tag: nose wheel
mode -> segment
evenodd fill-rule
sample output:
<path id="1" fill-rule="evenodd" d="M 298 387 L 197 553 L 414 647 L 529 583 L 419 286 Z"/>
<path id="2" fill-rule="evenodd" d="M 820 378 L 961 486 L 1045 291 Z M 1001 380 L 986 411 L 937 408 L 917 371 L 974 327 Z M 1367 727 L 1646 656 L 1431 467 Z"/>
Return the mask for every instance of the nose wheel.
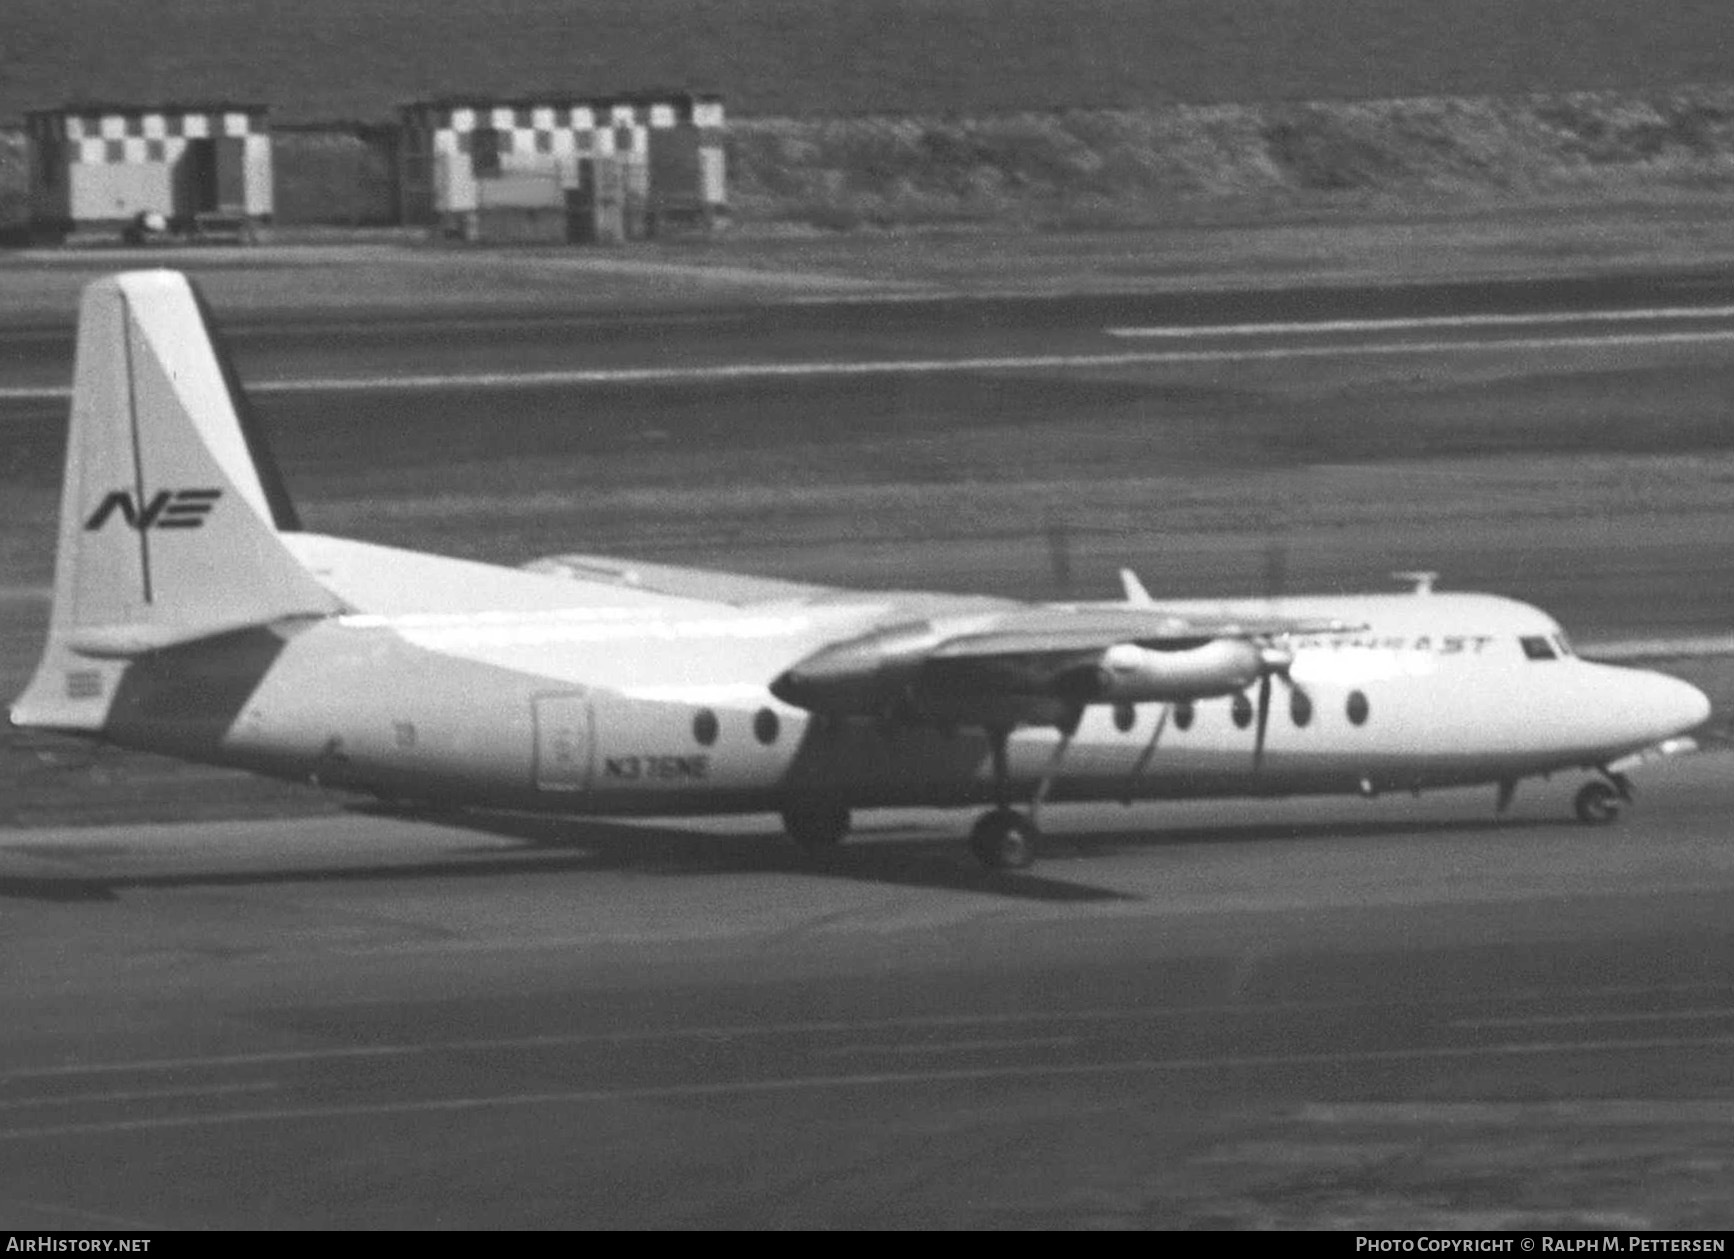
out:
<path id="1" fill-rule="evenodd" d="M 1010 807 L 999 807 L 984 814 L 973 827 L 969 841 L 970 850 L 982 864 L 993 869 L 1025 869 L 1034 863 L 1039 832 L 1034 822 Z"/>

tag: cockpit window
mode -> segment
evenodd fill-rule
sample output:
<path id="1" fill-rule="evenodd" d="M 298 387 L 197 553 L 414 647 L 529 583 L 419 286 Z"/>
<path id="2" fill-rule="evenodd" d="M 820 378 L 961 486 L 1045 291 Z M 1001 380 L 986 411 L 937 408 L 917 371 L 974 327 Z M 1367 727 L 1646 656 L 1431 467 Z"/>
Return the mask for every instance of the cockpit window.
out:
<path id="1" fill-rule="evenodd" d="M 1554 643 L 1558 647 L 1561 657 L 1571 657 L 1574 653 L 1572 647 L 1566 635 L 1562 632 L 1555 635 L 1553 639 Z"/>
<path id="2" fill-rule="evenodd" d="M 1531 660 L 1553 660 L 1557 658 L 1556 649 L 1546 636 L 1527 636 L 1521 638 L 1520 642 L 1526 657 Z"/>

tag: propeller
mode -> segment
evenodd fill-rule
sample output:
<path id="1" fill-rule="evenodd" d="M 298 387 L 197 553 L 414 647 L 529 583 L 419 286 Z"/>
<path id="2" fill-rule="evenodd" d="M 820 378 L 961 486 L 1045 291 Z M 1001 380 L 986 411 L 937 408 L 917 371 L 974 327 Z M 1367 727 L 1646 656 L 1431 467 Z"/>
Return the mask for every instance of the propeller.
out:
<path id="1" fill-rule="evenodd" d="M 1285 687 L 1292 692 L 1297 689 L 1289 674 L 1294 658 L 1292 651 L 1269 643 L 1261 644 L 1260 677 L 1257 707 L 1253 767 L 1256 773 L 1261 767 L 1269 721 L 1273 677 L 1279 678 Z"/>

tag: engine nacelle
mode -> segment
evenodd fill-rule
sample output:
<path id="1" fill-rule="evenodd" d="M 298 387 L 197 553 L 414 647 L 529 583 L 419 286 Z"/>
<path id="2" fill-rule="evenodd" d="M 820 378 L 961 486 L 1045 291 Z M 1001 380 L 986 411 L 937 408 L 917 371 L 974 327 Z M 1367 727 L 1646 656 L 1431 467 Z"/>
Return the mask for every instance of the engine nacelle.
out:
<path id="1" fill-rule="evenodd" d="M 924 622 L 894 627 L 824 649 L 802 661 L 774 680 L 770 686 L 771 693 L 786 703 L 815 712 L 842 715 L 882 714 L 888 705 L 907 695 L 926 656 L 939 638 L 932 626 Z"/>
<path id="2" fill-rule="evenodd" d="M 1107 649 L 1089 672 L 1073 675 L 1079 701 L 1107 703 L 1173 702 L 1207 699 L 1239 692 L 1257 680 L 1268 664 L 1265 650 L 1249 640 L 1234 638 L 1218 638 L 1168 649 L 1152 649 L 1128 642 Z"/>

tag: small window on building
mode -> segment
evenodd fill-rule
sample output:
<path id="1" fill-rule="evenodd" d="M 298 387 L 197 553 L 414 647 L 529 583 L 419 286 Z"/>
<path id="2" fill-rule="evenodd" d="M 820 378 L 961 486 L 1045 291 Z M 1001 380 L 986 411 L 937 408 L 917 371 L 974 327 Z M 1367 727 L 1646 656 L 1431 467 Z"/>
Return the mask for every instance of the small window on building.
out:
<path id="1" fill-rule="evenodd" d="M 1556 650 L 1548 638 L 1544 636 L 1528 636 L 1520 638 L 1520 642 L 1525 656 L 1530 660 L 1538 661 L 1553 660 L 1557 658 Z"/>
<path id="2" fill-rule="evenodd" d="M 768 708 L 761 708 L 755 715 L 753 725 L 755 737 L 763 744 L 768 745 L 774 742 L 778 736 L 780 724 L 777 714 Z"/>
<path id="3" fill-rule="evenodd" d="M 1310 723 L 1313 713 L 1313 706 L 1310 698 L 1305 691 L 1295 688 L 1290 691 L 1290 714 L 1295 727 L 1305 727 Z"/>
<path id="4" fill-rule="evenodd" d="M 498 175 L 501 170 L 501 159 L 500 132 L 488 128 L 475 130 L 471 139 L 471 150 L 473 171 L 478 176 Z"/>
<path id="5" fill-rule="evenodd" d="M 1188 730 L 1193 724 L 1195 716 L 1194 705 L 1189 701 L 1181 701 L 1175 705 L 1173 712 L 1173 722 L 1176 728 L 1182 731 Z"/>
<path id="6" fill-rule="evenodd" d="M 1236 693 L 1232 699 L 1231 715 L 1236 728 L 1245 729 L 1252 723 L 1254 715 L 1253 705 L 1245 693 Z"/>
<path id="7" fill-rule="evenodd" d="M 38 142 L 36 171 L 38 186 L 45 191 L 52 191 L 56 189 L 60 167 L 66 159 L 59 143 L 51 139 L 45 139 Z"/>
<path id="8" fill-rule="evenodd" d="M 1346 705 L 1346 714 L 1350 722 L 1357 727 L 1362 725 L 1367 721 L 1369 714 L 1369 703 L 1365 694 L 1356 689 L 1349 694 Z"/>
<path id="9" fill-rule="evenodd" d="M 701 709 L 693 718 L 693 736 L 700 745 L 709 747 L 716 742 L 719 732 L 719 721 L 713 710 Z"/>
<path id="10" fill-rule="evenodd" d="M 1123 733 L 1128 732 L 1133 728 L 1136 720 L 1136 711 L 1134 706 L 1128 702 L 1114 705 L 1113 716 L 1116 729 Z"/>

